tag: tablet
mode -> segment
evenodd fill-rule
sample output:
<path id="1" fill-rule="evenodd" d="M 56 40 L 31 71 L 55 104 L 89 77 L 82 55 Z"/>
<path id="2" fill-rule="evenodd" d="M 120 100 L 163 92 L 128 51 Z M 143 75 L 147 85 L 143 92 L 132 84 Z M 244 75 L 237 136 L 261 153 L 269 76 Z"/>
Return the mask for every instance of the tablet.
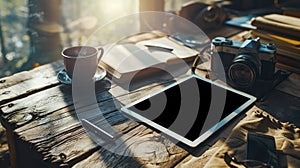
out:
<path id="1" fill-rule="evenodd" d="M 216 83 L 198 76 L 192 75 L 168 86 L 163 89 L 134 102 L 131 103 L 121 108 L 122 112 L 131 117 L 145 123 L 159 131 L 191 147 L 195 147 L 236 116 L 255 103 L 256 98 L 250 95 Z"/>

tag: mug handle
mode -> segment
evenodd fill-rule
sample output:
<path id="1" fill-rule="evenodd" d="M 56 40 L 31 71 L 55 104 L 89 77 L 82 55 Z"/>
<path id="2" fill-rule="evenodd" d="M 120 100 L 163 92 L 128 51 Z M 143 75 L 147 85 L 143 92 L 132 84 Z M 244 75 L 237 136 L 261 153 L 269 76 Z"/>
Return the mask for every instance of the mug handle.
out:
<path id="1" fill-rule="evenodd" d="M 98 50 L 99 54 L 98 54 L 98 61 L 97 61 L 99 65 L 99 63 L 104 53 L 104 50 L 103 47 L 97 47 L 97 50 Z M 100 52 L 99 51 L 100 51 Z"/>

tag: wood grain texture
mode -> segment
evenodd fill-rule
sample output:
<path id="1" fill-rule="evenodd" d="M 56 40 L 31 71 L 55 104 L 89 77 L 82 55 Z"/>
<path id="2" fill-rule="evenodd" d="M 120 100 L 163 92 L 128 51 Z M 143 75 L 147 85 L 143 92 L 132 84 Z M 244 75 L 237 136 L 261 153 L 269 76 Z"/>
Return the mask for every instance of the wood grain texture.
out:
<path id="1" fill-rule="evenodd" d="M 59 84 L 56 78 L 56 74 L 62 66 L 60 62 L 53 63 L 56 67 L 54 69 L 52 64 L 43 66 L 29 72 L 25 72 L 3 79 L 4 81 L 0 87 L 0 92 L 12 89 L 15 90 L 2 98 L 0 107 L 1 111 L 1 121 L 5 127 L 11 130 L 11 136 L 16 140 L 12 144 L 15 148 L 16 160 L 23 166 L 27 164 L 35 167 L 41 164 L 48 167 L 68 167 L 72 166 L 77 167 L 138 167 L 142 166 L 147 167 L 172 167 L 181 161 L 184 157 L 188 155 L 188 151 L 146 126 L 137 122 L 133 121 L 122 115 L 118 109 L 121 103 L 123 105 L 139 99 L 165 87 L 176 80 L 164 80 L 159 83 L 154 81 L 138 87 L 129 92 L 124 88 L 107 79 L 95 85 L 96 98 L 98 105 L 93 105 L 81 107 L 86 118 L 101 127 L 104 121 L 109 122 L 121 135 L 112 146 L 100 140 L 102 146 L 100 146 L 93 141 L 81 124 L 77 117 L 77 114 L 73 103 L 72 90 L 71 86 Z M 205 78 L 206 73 L 197 72 Z M 95 108 L 99 108 L 102 112 L 98 114 Z M 39 160 L 34 164 L 28 163 L 28 160 L 33 162 Z"/>
<path id="2" fill-rule="evenodd" d="M 123 146 L 122 152 L 130 152 L 131 157 L 118 155 L 106 150 L 101 149 L 95 152 L 90 156 L 86 159 L 81 161 L 74 165 L 74 167 L 92 167 L 96 165 L 100 167 L 172 167 L 178 162 L 185 156 L 187 155 L 187 151 L 175 145 L 167 139 L 163 137 L 159 134 L 151 130 L 143 125 L 140 125 L 133 130 L 128 133 L 129 136 L 121 142 L 126 145 L 117 144 L 115 149 L 111 148 L 110 150 L 120 150 L 119 146 Z M 118 158 L 112 160 L 111 158 Z"/>
<path id="3" fill-rule="evenodd" d="M 13 75 L 9 77 L 5 77 L 0 79 L 0 105 L 7 102 L 11 100 L 14 100 L 20 97 L 23 97 L 32 93 L 38 92 L 40 90 L 51 87 L 58 84 L 56 77 L 57 72 L 63 68 L 63 64 L 60 61 L 52 63 L 34 69 L 30 71 L 24 71 Z"/>

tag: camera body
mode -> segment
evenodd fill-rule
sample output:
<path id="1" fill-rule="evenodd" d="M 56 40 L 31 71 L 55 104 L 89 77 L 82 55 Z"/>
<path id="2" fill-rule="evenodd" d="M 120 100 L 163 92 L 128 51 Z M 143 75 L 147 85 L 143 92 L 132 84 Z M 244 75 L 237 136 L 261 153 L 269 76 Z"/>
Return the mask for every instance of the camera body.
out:
<path id="1" fill-rule="evenodd" d="M 263 44 L 260 43 L 259 38 L 253 39 L 254 38 L 249 38 L 243 42 L 227 39 L 223 37 L 217 37 L 212 40 L 211 45 L 212 58 L 211 59 L 211 68 L 213 73 L 217 76 L 221 75 L 226 77 L 228 83 L 235 87 L 243 90 L 247 90 L 253 87 L 256 82 L 260 80 L 267 81 L 273 80 L 275 72 L 276 54 L 276 47 L 273 43 Z"/>

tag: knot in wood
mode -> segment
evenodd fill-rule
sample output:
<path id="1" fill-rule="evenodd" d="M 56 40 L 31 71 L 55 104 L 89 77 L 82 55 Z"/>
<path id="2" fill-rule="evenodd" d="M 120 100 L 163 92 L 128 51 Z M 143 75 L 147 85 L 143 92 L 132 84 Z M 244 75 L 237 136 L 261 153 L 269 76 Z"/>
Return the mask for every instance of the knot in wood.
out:
<path id="1" fill-rule="evenodd" d="M 206 73 L 205 76 L 206 79 L 210 79 L 210 77 L 208 73 Z"/>
<path id="2" fill-rule="evenodd" d="M 9 107 L 11 107 L 15 105 L 13 103 L 9 103 L 8 106 Z"/>
<path id="3" fill-rule="evenodd" d="M 60 153 L 59 156 L 62 161 L 66 160 L 67 157 L 66 154 L 62 153 Z"/>
<path id="4" fill-rule="evenodd" d="M 9 91 L 4 91 L 2 94 L 2 95 L 9 94 L 11 92 Z"/>

